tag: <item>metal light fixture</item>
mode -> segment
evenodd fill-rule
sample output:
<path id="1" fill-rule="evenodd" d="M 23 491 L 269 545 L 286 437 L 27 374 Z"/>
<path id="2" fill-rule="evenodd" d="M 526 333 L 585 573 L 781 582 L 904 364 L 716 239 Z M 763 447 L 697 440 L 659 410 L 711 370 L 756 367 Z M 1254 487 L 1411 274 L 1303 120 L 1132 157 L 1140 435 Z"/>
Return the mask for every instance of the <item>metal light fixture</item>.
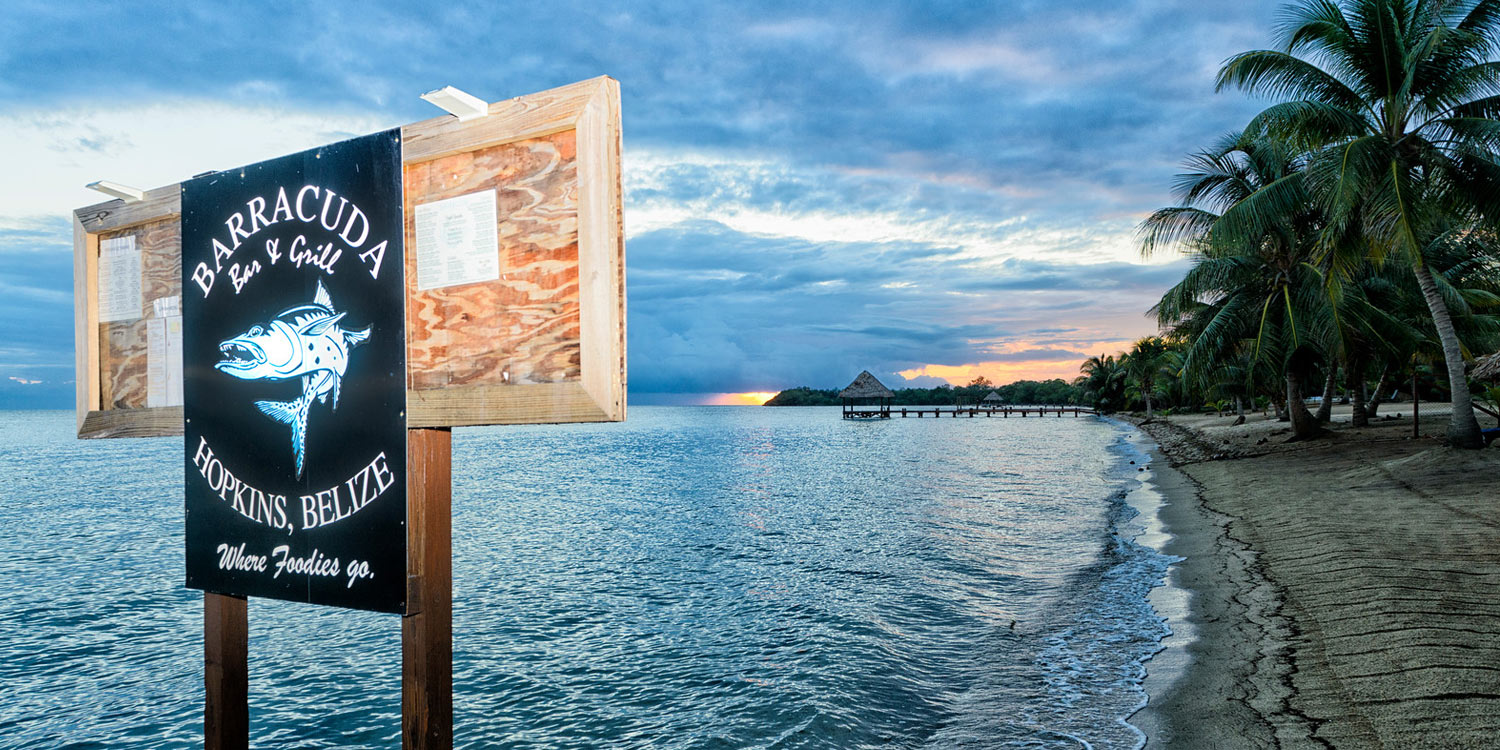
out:
<path id="1" fill-rule="evenodd" d="M 145 191 L 129 186 L 109 181 L 101 180 L 87 184 L 85 187 L 131 203 L 145 199 Z"/>
<path id="2" fill-rule="evenodd" d="M 488 104 L 481 99 L 452 86 L 446 86 L 440 89 L 424 93 L 420 98 L 443 109 L 453 115 L 461 122 L 483 117 L 488 114 Z"/>

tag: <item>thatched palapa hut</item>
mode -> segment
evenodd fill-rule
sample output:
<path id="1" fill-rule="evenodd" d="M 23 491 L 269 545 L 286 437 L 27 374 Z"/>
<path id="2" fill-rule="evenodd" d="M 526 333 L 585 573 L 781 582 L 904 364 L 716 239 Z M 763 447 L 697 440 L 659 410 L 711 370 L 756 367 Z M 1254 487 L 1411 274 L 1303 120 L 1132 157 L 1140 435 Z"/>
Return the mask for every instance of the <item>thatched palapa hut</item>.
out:
<path id="1" fill-rule="evenodd" d="M 993 409 L 997 408 L 1003 405 L 1004 401 L 997 391 L 992 391 L 982 399 L 982 406 L 986 408 Z"/>
<path id="2" fill-rule="evenodd" d="M 843 408 L 843 418 L 848 419 L 890 418 L 890 404 L 895 395 L 867 371 L 862 371 L 849 386 L 839 393 Z"/>
<path id="3" fill-rule="evenodd" d="M 1500 352 L 1477 358 L 1473 369 L 1469 375 L 1476 380 L 1489 381 L 1500 380 Z"/>

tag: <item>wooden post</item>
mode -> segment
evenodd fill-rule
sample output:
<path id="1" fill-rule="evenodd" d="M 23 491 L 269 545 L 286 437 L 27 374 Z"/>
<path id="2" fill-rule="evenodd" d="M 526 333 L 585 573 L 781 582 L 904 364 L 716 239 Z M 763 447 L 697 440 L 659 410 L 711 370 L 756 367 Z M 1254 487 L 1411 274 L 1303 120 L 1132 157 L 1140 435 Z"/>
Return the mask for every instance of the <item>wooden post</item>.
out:
<path id="1" fill-rule="evenodd" d="M 402 620 L 402 746 L 407 750 L 449 750 L 453 747 L 452 714 L 452 601 L 451 546 L 451 429 L 447 428 L 408 429 L 409 496 L 408 501 L 408 613 Z"/>
<path id="2" fill-rule="evenodd" d="M 205 688 L 204 747 L 208 750 L 245 750 L 248 746 L 248 644 L 247 602 L 244 597 L 204 593 L 204 670 Z"/>

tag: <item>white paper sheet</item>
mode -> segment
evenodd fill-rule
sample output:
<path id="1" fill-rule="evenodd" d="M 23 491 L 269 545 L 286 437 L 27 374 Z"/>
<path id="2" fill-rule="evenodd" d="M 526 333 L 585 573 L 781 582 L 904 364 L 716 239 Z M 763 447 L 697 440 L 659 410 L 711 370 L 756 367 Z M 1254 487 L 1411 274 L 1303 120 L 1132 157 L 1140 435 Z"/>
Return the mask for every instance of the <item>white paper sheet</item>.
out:
<path id="1" fill-rule="evenodd" d="M 180 315 L 180 296 L 175 295 L 158 298 L 152 301 L 153 313 L 154 317 L 171 317 Z"/>
<path id="2" fill-rule="evenodd" d="M 181 316 L 174 316 L 150 318 L 147 322 L 148 359 L 147 366 L 147 407 L 182 406 L 182 341 Z"/>
<path id="3" fill-rule="evenodd" d="M 492 189 L 416 206 L 414 211 L 417 267 L 417 287 L 423 290 L 498 279 L 500 275 L 496 210 L 496 191 Z"/>
<path id="4" fill-rule="evenodd" d="M 103 240 L 100 245 L 100 253 L 98 271 L 99 321 L 104 322 L 134 320 L 142 317 L 142 281 L 141 256 L 133 235 Z"/>

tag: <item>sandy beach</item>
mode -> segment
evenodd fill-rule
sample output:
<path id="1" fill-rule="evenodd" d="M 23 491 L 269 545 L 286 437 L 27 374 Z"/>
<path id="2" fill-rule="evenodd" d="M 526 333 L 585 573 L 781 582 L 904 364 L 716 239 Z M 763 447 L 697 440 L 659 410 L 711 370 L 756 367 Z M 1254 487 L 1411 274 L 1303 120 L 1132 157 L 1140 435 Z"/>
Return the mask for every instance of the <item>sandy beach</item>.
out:
<path id="1" fill-rule="evenodd" d="M 1500 504 L 1495 503 L 1500 456 L 1492 450 L 1455 452 L 1438 442 L 1447 421 L 1424 406 L 1421 438 L 1411 438 L 1410 404 L 1393 404 L 1381 412 L 1401 417 L 1356 430 L 1347 425 L 1347 407 L 1337 410 L 1328 437 L 1288 444 L 1289 426 L 1257 415 L 1235 428 L 1232 416 L 1178 416 L 1144 425 L 1174 468 L 1155 466 L 1153 481 L 1169 500 L 1162 519 L 1174 537 L 1165 551 L 1186 558 L 1172 569 L 1173 582 L 1192 593 L 1186 623 L 1191 639 L 1163 652 L 1157 673 L 1183 673 L 1173 681 L 1148 678 L 1149 705 L 1131 720 L 1148 734 L 1148 748 L 1309 747 L 1445 748 L 1493 746 L 1500 733 Z"/>

